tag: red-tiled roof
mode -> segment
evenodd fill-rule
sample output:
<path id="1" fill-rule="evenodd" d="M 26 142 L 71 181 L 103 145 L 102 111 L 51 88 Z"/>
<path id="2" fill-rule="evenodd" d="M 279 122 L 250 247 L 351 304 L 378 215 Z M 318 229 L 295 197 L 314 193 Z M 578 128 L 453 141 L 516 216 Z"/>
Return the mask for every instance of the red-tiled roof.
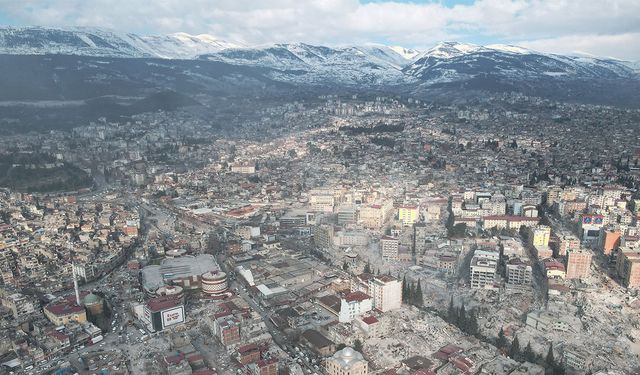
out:
<path id="1" fill-rule="evenodd" d="M 376 279 L 386 283 L 387 282 L 398 280 L 396 278 L 390 275 L 379 275 L 375 277 Z"/>
<path id="2" fill-rule="evenodd" d="M 370 296 L 360 291 L 356 291 L 354 292 L 349 293 L 343 298 L 348 302 L 359 301 L 363 301 L 371 298 Z"/>
<path id="3" fill-rule="evenodd" d="M 48 310 L 48 311 L 57 316 L 62 316 L 84 312 L 84 307 L 79 306 L 75 304 L 71 304 L 64 302 L 63 303 L 53 304 L 48 305 L 44 308 Z"/>
<path id="4" fill-rule="evenodd" d="M 57 331 L 53 331 L 52 334 L 53 337 L 57 340 L 61 342 L 63 342 L 69 340 L 69 336 L 61 332 Z"/>
<path id="5" fill-rule="evenodd" d="M 490 216 L 485 216 L 484 215 L 483 220 L 497 220 L 516 221 L 514 222 L 521 221 L 539 221 L 539 219 L 537 218 L 525 217 L 520 216 L 498 215 L 488 215 Z"/>
<path id="6" fill-rule="evenodd" d="M 558 270 L 565 271 L 565 268 L 563 264 L 558 261 L 554 260 L 550 261 L 545 261 L 544 264 L 545 269 Z"/>
<path id="7" fill-rule="evenodd" d="M 260 360 L 255 364 L 259 367 L 264 367 L 278 362 L 279 361 L 275 358 L 270 358 L 272 359 L 264 360 Z"/>
<path id="8" fill-rule="evenodd" d="M 367 324 L 369 325 L 374 324 L 379 322 L 379 321 L 376 317 L 372 316 L 368 316 L 364 318 L 363 317 L 362 321 Z"/>
<path id="9" fill-rule="evenodd" d="M 180 300 L 175 298 L 160 297 L 152 299 L 147 302 L 147 306 L 150 310 L 155 312 L 178 306 L 180 305 Z"/>
<path id="10" fill-rule="evenodd" d="M 473 366 L 473 362 L 472 362 L 467 358 L 460 356 L 453 358 L 450 359 L 453 365 L 459 370 L 465 373 L 469 371 L 469 369 Z"/>
<path id="11" fill-rule="evenodd" d="M 176 353 L 178 354 L 175 354 L 167 356 L 164 357 L 164 362 L 167 364 L 179 364 L 184 358 L 184 354 L 180 353 Z"/>
<path id="12" fill-rule="evenodd" d="M 463 349 L 453 344 L 448 344 L 440 349 L 439 351 L 434 354 L 435 357 L 444 361 L 448 360 L 451 357 L 456 354 L 461 352 L 462 350 Z"/>

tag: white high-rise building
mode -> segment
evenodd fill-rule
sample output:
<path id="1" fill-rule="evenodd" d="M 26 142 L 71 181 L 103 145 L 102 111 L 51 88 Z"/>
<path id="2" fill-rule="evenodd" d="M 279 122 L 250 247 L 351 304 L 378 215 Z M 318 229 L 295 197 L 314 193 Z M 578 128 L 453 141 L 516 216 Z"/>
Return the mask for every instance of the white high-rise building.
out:
<path id="1" fill-rule="evenodd" d="M 365 293 L 356 291 L 346 294 L 340 301 L 339 322 L 344 323 L 349 322 L 367 312 L 371 311 L 373 307 L 372 298 Z"/>
<path id="2" fill-rule="evenodd" d="M 380 241 L 381 253 L 383 259 L 388 260 L 398 260 L 399 244 L 399 240 L 395 238 L 388 236 L 383 236 Z"/>
<path id="3" fill-rule="evenodd" d="M 383 312 L 384 312 L 400 308 L 402 304 L 402 283 L 397 279 L 391 276 L 385 275 L 377 276 L 369 280 L 369 288 L 368 292 L 373 298 L 373 307 Z"/>
<path id="4" fill-rule="evenodd" d="M 491 251 L 476 250 L 472 259 L 471 258 L 470 273 L 471 274 L 470 283 L 472 289 L 493 289 L 494 285 L 499 257 L 499 253 Z"/>

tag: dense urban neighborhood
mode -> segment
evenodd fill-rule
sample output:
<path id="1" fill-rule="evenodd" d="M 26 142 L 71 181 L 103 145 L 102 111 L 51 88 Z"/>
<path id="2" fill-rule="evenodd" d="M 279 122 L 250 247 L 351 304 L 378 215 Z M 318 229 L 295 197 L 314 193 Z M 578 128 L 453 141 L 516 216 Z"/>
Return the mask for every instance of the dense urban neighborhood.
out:
<path id="1" fill-rule="evenodd" d="M 295 101 L 242 100 L 231 103 L 235 112 L 212 117 L 181 111 L 157 111 L 135 115 L 125 122 L 103 119 L 74 128 L 1 136 L 0 142 L 0 300 L 0 361 L 3 373 L 107 374 L 398 375 L 465 374 L 631 374 L 640 372 L 640 213 L 640 173 L 639 110 L 564 102 L 516 93 L 497 93 L 442 104 L 400 95 L 329 94 Z"/>

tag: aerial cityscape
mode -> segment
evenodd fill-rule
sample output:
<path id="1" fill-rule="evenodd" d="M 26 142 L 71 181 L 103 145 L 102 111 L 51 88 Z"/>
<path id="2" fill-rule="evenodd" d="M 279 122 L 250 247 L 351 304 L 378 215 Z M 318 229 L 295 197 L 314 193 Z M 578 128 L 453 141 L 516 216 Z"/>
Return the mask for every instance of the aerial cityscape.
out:
<path id="1" fill-rule="evenodd" d="M 640 3 L 615 0 L 615 15 L 604 11 L 611 3 L 592 1 L 328 1 L 270 4 L 193 1 L 193 9 L 182 12 L 175 1 L 145 6 L 137 0 L 112 6 L 96 2 L 49 0 L 28 5 L 0 3 L 0 374 L 351 375 L 447 375 L 640 374 Z M 150 15 L 127 29 L 128 13 Z M 493 6 L 504 10 L 500 17 L 486 14 Z M 388 19 L 406 17 L 406 25 L 391 24 Z M 223 36 L 185 32 L 200 28 Z M 590 22 L 595 29 L 583 32 L 580 21 Z M 291 11 L 301 20 L 287 25 Z M 569 26 L 557 27 L 559 13 Z M 312 15 L 325 16 L 325 26 Z"/>

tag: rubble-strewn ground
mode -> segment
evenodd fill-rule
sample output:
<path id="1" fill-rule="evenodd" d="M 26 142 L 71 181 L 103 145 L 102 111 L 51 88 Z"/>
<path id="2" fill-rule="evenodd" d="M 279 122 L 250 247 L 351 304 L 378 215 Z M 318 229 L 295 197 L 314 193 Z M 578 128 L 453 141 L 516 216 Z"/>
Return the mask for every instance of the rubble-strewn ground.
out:
<path id="1" fill-rule="evenodd" d="M 366 340 L 364 346 L 364 352 L 370 362 L 370 366 L 375 369 L 384 369 L 394 367 L 403 360 L 416 355 L 429 356 L 444 346 L 452 343 L 463 348 L 467 348 L 474 345 L 475 339 L 465 336 L 455 327 L 450 325 L 434 314 L 422 311 L 412 307 L 403 306 L 402 309 L 386 313 L 380 317 L 380 326 L 376 330 L 375 334 Z"/>

